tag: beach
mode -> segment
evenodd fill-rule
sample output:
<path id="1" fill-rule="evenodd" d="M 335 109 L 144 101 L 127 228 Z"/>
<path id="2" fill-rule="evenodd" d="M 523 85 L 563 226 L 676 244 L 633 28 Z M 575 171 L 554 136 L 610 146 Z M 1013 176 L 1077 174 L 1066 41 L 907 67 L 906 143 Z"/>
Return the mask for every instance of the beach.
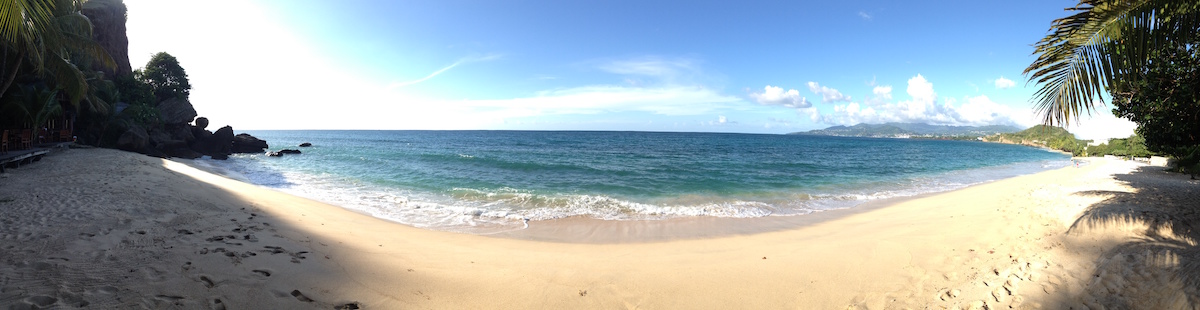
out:
<path id="1" fill-rule="evenodd" d="M 21 309 L 38 307 L 232 309 L 260 308 L 375 309 L 551 308 L 738 309 L 1038 308 L 1124 308 L 1167 309 L 1190 308 L 1200 304 L 1200 252 L 1196 247 L 1196 206 L 1200 206 L 1200 181 L 1156 167 L 1118 159 L 1086 158 L 1087 164 L 1005 179 L 951 191 L 799 216 L 757 219 L 693 219 L 638 222 L 571 219 L 531 222 L 529 229 L 492 235 L 474 235 L 419 229 L 214 175 L 178 162 L 107 149 L 73 149 L 51 153 L 40 162 L 0 174 L 0 306 Z"/>

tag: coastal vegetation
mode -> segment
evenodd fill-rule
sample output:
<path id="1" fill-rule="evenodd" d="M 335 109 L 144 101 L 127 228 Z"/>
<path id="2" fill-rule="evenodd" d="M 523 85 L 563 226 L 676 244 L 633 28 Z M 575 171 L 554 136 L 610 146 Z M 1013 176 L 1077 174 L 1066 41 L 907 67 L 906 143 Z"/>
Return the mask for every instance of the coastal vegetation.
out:
<path id="1" fill-rule="evenodd" d="M 1120 82 L 1113 87 L 1110 92 L 1115 103 L 1114 114 L 1132 121 L 1138 125 L 1137 134 L 1144 138 L 1149 151 L 1158 152 L 1183 159 L 1185 163 L 1195 164 L 1196 160 L 1200 158 L 1200 49 L 1196 48 L 1200 41 L 1200 36 L 1193 36 L 1190 40 L 1170 43 L 1162 48 L 1152 51 L 1147 66 L 1136 72 L 1139 78 Z"/>
<path id="2" fill-rule="evenodd" d="M 0 110 L 5 112 L 0 124 L 5 128 L 44 128 L 50 120 L 66 115 L 71 116 L 81 113 L 105 113 L 110 106 L 103 96 L 105 83 L 103 74 L 91 68 L 114 67 L 115 63 L 108 53 L 92 39 L 92 23 L 82 12 L 82 2 L 74 0 L 26 0 L 0 2 L 0 43 L 3 47 L 3 60 L 0 64 Z"/>
<path id="3" fill-rule="evenodd" d="M 1122 157 L 1147 157 L 1157 154 L 1148 150 L 1145 143 L 1145 139 L 1136 134 L 1126 138 L 1122 138 L 1110 139 L 1108 142 L 1097 145 L 1088 146 L 1086 150 L 1088 155 L 1097 156 L 1110 155 Z"/>
<path id="4" fill-rule="evenodd" d="M 1034 96 L 1036 108 L 1047 125 L 1068 125 L 1073 120 L 1077 121 L 1081 113 L 1094 111 L 1103 105 L 1104 94 L 1112 98 L 1113 113 L 1136 123 L 1138 133 L 1145 141 L 1148 151 L 1160 152 L 1180 159 L 1182 168 L 1200 162 L 1200 113 L 1196 93 L 1198 89 L 1196 44 L 1200 33 L 1200 2 L 1188 0 L 1081 0 L 1078 6 L 1066 9 L 1076 13 L 1053 21 L 1048 35 L 1035 44 L 1036 60 L 1024 70 L 1030 81 L 1042 85 Z"/>
<path id="5" fill-rule="evenodd" d="M 126 7 L 121 0 L 16 0 L 0 2 L 0 45 L 4 45 L 0 58 L 0 127 L 9 135 L 19 132 L 22 142 L 31 135 L 37 143 L 66 141 L 127 150 L 154 156 L 194 158 L 205 155 L 220 159 L 234 152 L 262 152 L 267 143 L 248 135 L 235 135 L 228 125 L 213 132 L 204 129 L 209 124 L 207 118 L 199 118 L 188 97 L 191 87 L 185 71 L 176 58 L 165 52 L 156 53 L 141 70 L 131 70 L 128 60 L 128 38 L 125 31 Z"/>

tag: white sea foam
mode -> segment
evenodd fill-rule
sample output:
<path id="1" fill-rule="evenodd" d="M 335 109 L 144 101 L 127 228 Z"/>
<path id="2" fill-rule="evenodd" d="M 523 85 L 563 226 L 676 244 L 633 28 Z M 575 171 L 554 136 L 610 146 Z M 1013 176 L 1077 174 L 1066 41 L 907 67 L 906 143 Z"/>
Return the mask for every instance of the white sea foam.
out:
<path id="1" fill-rule="evenodd" d="M 257 162 L 262 157 L 257 155 L 239 155 L 228 161 L 196 160 L 194 164 L 233 178 L 366 213 L 381 218 L 423 228 L 478 233 L 484 233 L 523 228 L 527 226 L 526 221 L 550 220 L 576 216 L 584 216 L 607 220 L 657 220 L 682 217 L 703 216 L 742 218 L 773 216 L 794 216 L 835 209 L 848 208 L 869 201 L 953 190 L 985 182 L 1048 169 L 1069 166 L 1069 161 L 1043 161 L 976 169 L 912 178 L 899 183 L 879 182 L 827 193 L 779 193 L 771 195 L 746 195 L 735 197 L 693 195 L 638 201 L 601 195 L 577 194 L 538 194 L 510 188 L 490 190 L 455 188 L 445 193 L 422 192 L 409 189 L 390 188 L 361 181 L 292 171 L 275 171 Z"/>

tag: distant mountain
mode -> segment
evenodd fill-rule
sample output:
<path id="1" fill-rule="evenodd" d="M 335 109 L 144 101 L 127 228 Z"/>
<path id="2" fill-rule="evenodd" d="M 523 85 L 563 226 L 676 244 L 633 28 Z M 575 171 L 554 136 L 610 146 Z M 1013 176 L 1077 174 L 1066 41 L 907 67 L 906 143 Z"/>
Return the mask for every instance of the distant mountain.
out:
<path id="1" fill-rule="evenodd" d="M 927 138 L 966 137 L 978 137 L 1003 133 L 1017 132 L 1022 129 L 1016 127 L 999 125 L 983 126 L 958 126 L 934 125 L 915 123 L 886 123 L 884 124 L 860 124 L 852 126 L 834 126 L 825 129 L 791 133 L 789 134 L 859 137 L 892 138 Z"/>

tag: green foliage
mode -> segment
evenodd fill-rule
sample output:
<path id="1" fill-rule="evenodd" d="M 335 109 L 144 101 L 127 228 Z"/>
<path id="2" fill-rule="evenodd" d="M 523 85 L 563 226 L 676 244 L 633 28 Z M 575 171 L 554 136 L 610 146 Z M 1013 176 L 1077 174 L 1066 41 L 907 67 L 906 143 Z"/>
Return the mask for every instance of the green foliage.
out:
<path id="1" fill-rule="evenodd" d="M 1115 107 L 1114 114 L 1132 121 L 1138 125 L 1137 133 L 1145 139 L 1145 143 L 1149 150 L 1177 157 L 1186 156 L 1191 153 L 1190 149 L 1200 144 L 1200 49 L 1196 44 L 1200 43 L 1200 36 L 1186 42 L 1172 42 L 1165 47 L 1152 52 L 1149 63 L 1138 73 L 1141 78 L 1120 83 L 1111 90 Z"/>
<path id="2" fill-rule="evenodd" d="M 1076 139 L 1073 134 L 1060 127 L 1045 125 L 1038 125 L 1016 133 L 1000 134 L 999 136 L 1004 139 L 1025 144 L 1035 145 L 1071 153 L 1076 156 L 1083 156 L 1088 142 Z"/>
<path id="3" fill-rule="evenodd" d="M 156 99 L 155 103 L 170 98 L 188 99 L 189 93 L 191 88 L 185 70 L 181 67 L 176 58 L 165 52 L 159 52 L 153 56 L 143 69 L 135 71 L 135 75 L 150 86 Z"/>
<path id="4" fill-rule="evenodd" d="M 1111 139 L 1106 143 L 1095 146 L 1088 146 L 1087 151 L 1088 155 L 1093 156 L 1099 156 L 1110 155 L 1124 157 L 1148 157 L 1156 154 L 1148 149 L 1143 138 L 1139 135 L 1135 134 L 1127 138 L 1122 139 L 1118 138 Z"/>
<path id="5" fill-rule="evenodd" d="M 52 89 L 41 83 L 25 83 L 16 85 L 12 91 L 6 93 L 2 100 L 4 115 L 10 117 L 9 122 L 22 124 L 22 128 L 39 128 L 43 126 L 51 119 L 61 115 L 62 109 L 57 100 L 58 90 Z"/>
<path id="6" fill-rule="evenodd" d="M 144 81 L 133 76 L 118 77 L 114 82 L 118 95 L 118 102 L 123 102 L 132 105 L 148 105 L 153 106 L 156 102 L 152 87 Z"/>
<path id="7" fill-rule="evenodd" d="M 1091 112 L 1102 98 L 1105 89 L 1112 87 L 1115 82 L 1138 78 L 1131 74 L 1146 64 L 1150 51 L 1170 43 L 1191 37 L 1200 27 L 1200 1 L 1190 0 L 1082 0 L 1074 7 L 1066 9 L 1074 15 L 1054 20 L 1047 36 L 1035 44 L 1036 60 L 1024 70 L 1031 82 L 1042 85 L 1034 95 L 1038 112 L 1043 115 L 1045 124 L 1069 124 L 1071 119 L 1077 119 L 1081 112 Z"/>
<path id="8" fill-rule="evenodd" d="M 151 127 L 159 124 L 159 112 L 156 108 L 147 104 L 132 104 L 121 113 L 121 117 L 135 125 L 142 127 Z"/>

